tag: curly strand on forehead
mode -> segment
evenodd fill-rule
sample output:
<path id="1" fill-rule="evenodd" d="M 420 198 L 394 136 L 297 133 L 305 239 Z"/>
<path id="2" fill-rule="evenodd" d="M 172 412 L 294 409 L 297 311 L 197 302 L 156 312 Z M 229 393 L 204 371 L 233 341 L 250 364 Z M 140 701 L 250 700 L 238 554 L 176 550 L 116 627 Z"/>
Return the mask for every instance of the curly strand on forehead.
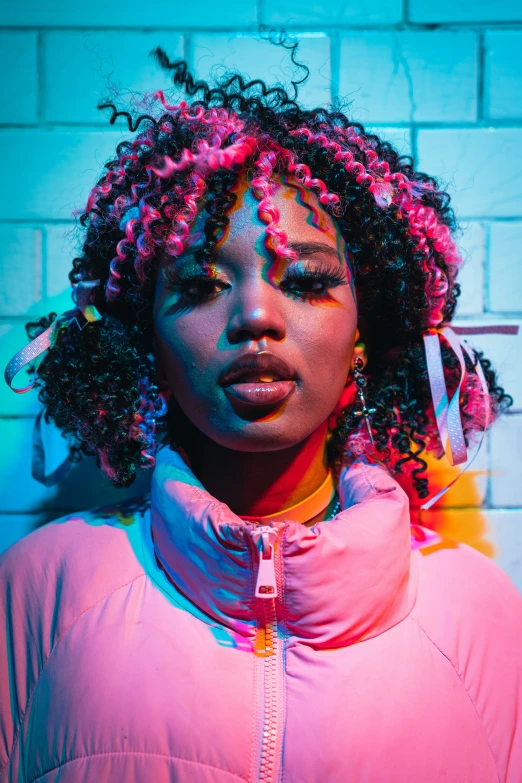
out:
<path id="1" fill-rule="evenodd" d="M 95 304 L 106 317 L 78 334 L 66 333 L 38 367 L 38 382 L 48 415 L 55 420 L 77 450 L 97 454 L 100 465 L 115 485 L 130 485 L 138 468 L 153 466 L 157 416 L 161 417 L 164 402 L 154 383 L 152 306 L 159 256 L 179 257 L 185 250 L 196 216 L 203 209 L 205 242 L 195 255 L 201 263 L 210 264 L 236 198 L 232 186 L 244 177 L 258 202 L 258 214 L 265 227 L 265 244 L 275 258 L 296 259 L 282 228 L 273 196 L 275 178 L 290 175 L 315 195 L 337 224 L 354 264 L 361 329 L 368 349 L 368 404 L 377 410 L 373 417 L 374 451 L 350 403 L 343 409 L 329 437 L 328 452 L 333 469 L 337 472 L 346 452 L 374 454 L 396 472 L 408 470 L 419 496 L 427 495 L 426 464 L 421 455 L 426 448 L 441 453 L 433 412 L 422 339 L 423 331 L 451 320 L 460 290 L 456 280 L 461 261 L 452 236 L 456 226 L 448 195 L 439 189 L 435 179 L 413 169 L 413 162 L 335 108 L 304 109 L 280 87 L 269 88 L 260 80 L 247 82 L 237 73 L 210 87 L 206 81 L 194 81 L 184 61 L 171 62 L 163 50 L 157 49 L 154 56 L 192 100 L 170 104 L 160 89 L 152 97 L 157 111 L 135 118 L 111 105 L 111 123 L 124 116 L 134 137 L 120 143 L 90 195 L 79 221 L 87 231 L 81 255 L 73 261 L 70 282 L 101 278 L 104 287 L 96 289 Z M 485 402 L 493 415 L 511 403 L 499 386 L 488 361 L 479 355 L 489 386 L 489 400 L 484 400 L 471 363 L 460 393 L 467 439 L 481 426 Z M 458 384 L 459 364 L 449 346 L 443 347 L 444 372 L 451 391 Z M 183 440 L 183 413 L 158 421 L 174 440 Z M 110 347 L 110 363 L 96 346 Z M 80 381 L 83 374 L 91 380 L 84 388 Z"/>

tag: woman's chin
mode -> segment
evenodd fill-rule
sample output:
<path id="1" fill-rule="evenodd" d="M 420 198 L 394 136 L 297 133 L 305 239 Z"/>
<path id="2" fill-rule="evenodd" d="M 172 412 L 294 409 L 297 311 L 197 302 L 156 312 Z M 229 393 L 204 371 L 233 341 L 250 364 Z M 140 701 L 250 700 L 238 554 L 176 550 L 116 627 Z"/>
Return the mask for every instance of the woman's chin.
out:
<path id="1" fill-rule="evenodd" d="M 309 426 L 303 426 L 302 416 L 292 416 L 289 411 L 285 417 L 268 414 L 263 417 L 247 418 L 234 415 L 234 420 L 221 421 L 218 427 L 206 428 L 205 435 L 220 446 L 232 450 L 244 452 L 260 452 L 279 451 L 295 447 L 301 443 L 323 424 L 326 430 L 327 422 L 308 422 Z"/>

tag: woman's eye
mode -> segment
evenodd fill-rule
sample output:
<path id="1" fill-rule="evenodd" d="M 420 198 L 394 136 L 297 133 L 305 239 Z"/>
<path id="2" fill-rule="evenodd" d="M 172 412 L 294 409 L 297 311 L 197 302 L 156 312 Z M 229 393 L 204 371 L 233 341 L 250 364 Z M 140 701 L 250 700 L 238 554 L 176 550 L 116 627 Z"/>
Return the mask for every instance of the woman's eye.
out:
<path id="1" fill-rule="evenodd" d="M 327 281 L 311 279 L 303 276 L 298 282 L 286 282 L 283 286 L 286 290 L 301 291 L 308 293 L 320 293 L 327 290 Z"/>
<path id="2" fill-rule="evenodd" d="M 187 299 L 194 302 L 209 300 L 218 294 L 227 287 L 225 283 L 215 278 L 201 277 L 187 279 L 167 280 L 167 285 L 170 290 L 177 292 Z"/>
<path id="3" fill-rule="evenodd" d="M 284 291 L 303 299 L 317 299 L 326 295 L 329 290 L 340 285 L 345 285 L 348 283 L 342 271 L 335 270 L 326 272 L 312 271 L 304 273 L 291 272 L 281 281 L 280 286 Z"/>
<path id="4" fill-rule="evenodd" d="M 182 290 L 188 297 L 195 299 L 203 299 L 210 298 L 223 290 L 223 284 L 218 281 L 211 279 L 205 279 L 193 282 L 185 285 Z"/>
<path id="5" fill-rule="evenodd" d="M 317 269 L 301 271 L 296 269 L 289 269 L 279 285 L 280 289 L 286 294 L 302 300 L 317 300 L 327 297 L 329 290 L 338 286 L 348 284 L 344 271 L 340 269 L 329 269 L 325 270 Z M 164 277 L 169 290 L 179 293 L 184 300 L 195 304 L 211 300 L 230 286 L 218 278 L 201 275 L 196 275 L 184 278 L 182 276 L 166 273 Z"/>

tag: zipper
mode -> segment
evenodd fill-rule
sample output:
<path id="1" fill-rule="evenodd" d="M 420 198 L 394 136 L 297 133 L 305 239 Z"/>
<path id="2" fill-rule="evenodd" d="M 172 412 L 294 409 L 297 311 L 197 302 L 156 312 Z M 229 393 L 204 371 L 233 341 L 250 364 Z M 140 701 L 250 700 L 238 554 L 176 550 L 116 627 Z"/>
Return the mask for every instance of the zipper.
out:
<path id="1" fill-rule="evenodd" d="M 253 532 L 253 540 L 256 545 L 259 557 L 257 579 L 255 593 L 255 597 L 265 599 L 275 599 L 277 596 L 277 588 L 275 570 L 275 542 L 277 538 L 277 532 L 274 528 L 267 526 L 259 526 Z"/>
<path id="2" fill-rule="evenodd" d="M 275 546 L 278 535 L 277 528 L 259 525 L 252 532 L 252 538 L 257 554 L 257 575 L 255 591 L 255 597 L 258 603 L 260 622 L 259 631 L 263 636 L 256 648 L 263 674 L 263 717 L 261 731 L 261 749 L 258 782 L 263 783 L 275 783 L 276 763 L 281 731 L 279 718 L 282 699 L 279 694 L 280 680 L 280 662 L 282 654 L 277 625 L 276 599 L 278 595 L 275 564 Z"/>

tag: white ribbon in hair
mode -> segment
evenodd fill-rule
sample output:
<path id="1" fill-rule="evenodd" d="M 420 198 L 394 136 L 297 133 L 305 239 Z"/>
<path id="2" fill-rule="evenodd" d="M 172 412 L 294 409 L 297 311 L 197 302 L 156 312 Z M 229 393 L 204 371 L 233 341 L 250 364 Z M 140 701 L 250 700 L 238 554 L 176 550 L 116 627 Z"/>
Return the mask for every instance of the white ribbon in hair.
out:
<path id="1" fill-rule="evenodd" d="M 77 307 L 62 314 L 44 331 L 15 354 L 6 367 L 4 373 L 5 381 L 14 392 L 21 394 L 28 392 L 34 385 L 36 377 L 36 372 L 30 383 L 22 388 L 16 388 L 12 385 L 14 378 L 22 368 L 32 362 L 53 345 L 55 339 L 61 329 L 75 323 L 81 331 L 89 323 L 100 320 L 101 316 L 96 307 L 90 302 L 93 290 L 100 283 L 100 279 L 89 281 L 81 281 L 74 286 L 72 293 L 73 302 Z M 78 316 L 83 316 L 83 323 L 79 320 Z"/>
<path id="2" fill-rule="evenodd" d="M 493 333 L 518 334 L 518 326 L 499 325 L 501 326 L 453 327 L 445 326 L 437 330 L 431 330 L 423 335 L 431 393 L 438 431 L 442 445 L 449 462 L 453 466 L 465 463 L 456 477 L 445 487 L 420 506 L 422 510 L 430 509 L 438 499 L 443 496 L 473 462 L 481 447 L 491 417 L 489 391 L 482 367 L 475 352 L 464 339 L 460 339 L 457 334 L 482 334 Z M 483 391 L 484 411 L 484 422 L 480 438 L 472 456 L 469 456 L 464 436 L 460 407 L 460 394 L 466 371 L 463 350 L 467 353 L 477 374 Z M 458 385 L 450 400 L 443 371 L 440 343 L 441 336 L 445 338 L 453 350 L 460 364 L 460 377 Z"/>

